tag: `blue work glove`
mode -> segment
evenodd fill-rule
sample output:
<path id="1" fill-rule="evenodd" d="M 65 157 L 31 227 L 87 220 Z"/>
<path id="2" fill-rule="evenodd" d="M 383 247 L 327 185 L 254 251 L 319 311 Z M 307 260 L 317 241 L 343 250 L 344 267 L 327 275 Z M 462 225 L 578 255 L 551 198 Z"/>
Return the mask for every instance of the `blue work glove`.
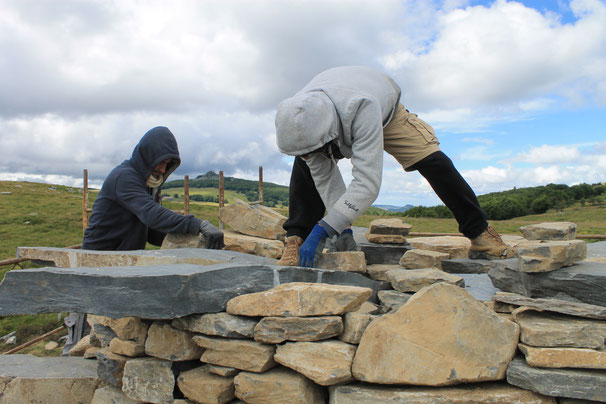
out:
<path id="1" fill-rule="evenodd" d="M 353 235 L 353 231 L 350 229 L 345 229 L 337 238 L 335 245 L 336 251 L 357 251 L 357 246 L 354 239 Z"/>
<path id="2" fill-rule="evenodd" d="M 316 224 L 312 230 L 299 250 L 299 266 L 306 267 L 313 267 L 314 265 L 318 248 L 322 248 L 323 249 L 325 241 L 328 236 L 328 234 L 324 228 L 320 225 Z M 321 249 L 319 252 L 321 253 Z"/>

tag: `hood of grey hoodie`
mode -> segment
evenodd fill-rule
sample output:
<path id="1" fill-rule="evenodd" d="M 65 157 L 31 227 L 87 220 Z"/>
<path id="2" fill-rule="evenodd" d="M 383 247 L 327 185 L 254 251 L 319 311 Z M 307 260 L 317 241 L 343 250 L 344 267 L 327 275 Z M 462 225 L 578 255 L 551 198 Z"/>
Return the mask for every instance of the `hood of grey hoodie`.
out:
<path id="1" fill-rule="evenodd" d="M 277 144 L 280 151 L 286 155 L 298 156 L 308 153 L 317 149 L 337 138 L 339 134 L 339 119 L 334 105 L 330 98 L 322 91 L 310 91 L 312 92 L 299 93 L 292 97 L 284 100 L 278 105 L 275 121 L 276 128 Z"/>

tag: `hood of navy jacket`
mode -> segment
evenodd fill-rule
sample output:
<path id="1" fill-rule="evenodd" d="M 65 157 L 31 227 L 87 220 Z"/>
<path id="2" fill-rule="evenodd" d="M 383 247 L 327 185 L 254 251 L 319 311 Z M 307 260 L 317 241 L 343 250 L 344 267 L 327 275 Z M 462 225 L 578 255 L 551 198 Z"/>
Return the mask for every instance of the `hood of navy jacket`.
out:
<path id="1" fill-rule="evenodd" d="M 130 162 L 133 167 L 141 176 L 145 182 L 152 173 L 154 167 L 161 163 L 165 160 L 170 159 L 171 161 L 167 166 L 164 174 L 162 183 L 164 183 L 169 176 L 181 163 L 178 147 L 175 137 L 169 129 L 165 127 L 158 126 L 149 130 L 141 139 L 133 151 Z"/>

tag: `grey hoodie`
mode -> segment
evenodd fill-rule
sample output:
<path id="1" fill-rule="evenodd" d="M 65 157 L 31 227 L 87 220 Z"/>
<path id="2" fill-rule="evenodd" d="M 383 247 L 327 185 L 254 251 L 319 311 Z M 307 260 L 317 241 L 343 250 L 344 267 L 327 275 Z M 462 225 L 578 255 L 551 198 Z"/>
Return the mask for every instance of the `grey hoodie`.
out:
<path id="1" fill-rule="evenodd" d="M 400 87 L 389 77 L 376 69 L 360 66 L 349 66 L 332 68 L 317 75 L 301 90 L 292 97 L 280 102 L 275 119 L 278 149 L 285 154 L 299 156 L 317 149 L 335 139 L 343 156 L 351 159 L 353 179 L 350 185 L 346 188 L 336 162 L 324 153 L 317 153 L 307 160 L 315 185 L 328 211 L 323 221 L 339 233 L 356 220 L 377 198 L 381 184 L 383 164 L 383 127 L 388 124 L 394 114 L 400 98 Z"/>

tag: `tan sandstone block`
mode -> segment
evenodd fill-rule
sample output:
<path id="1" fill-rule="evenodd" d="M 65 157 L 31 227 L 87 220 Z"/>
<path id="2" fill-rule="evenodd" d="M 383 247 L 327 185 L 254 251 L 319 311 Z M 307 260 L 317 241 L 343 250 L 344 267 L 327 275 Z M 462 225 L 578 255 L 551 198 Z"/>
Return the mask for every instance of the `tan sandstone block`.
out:
<path id="1" fill-rule="evenodd" d="M 113 353 L 130 357 L 137 357 L 145 355 L 145 344 L 136 341 L 126 340 L 122 340 L 118 338 L 111 339 L 109 346 L 109 350 Z"/>
<path id="2" fill-rule="evenodd" d="M 263 344 L 255 341 L 196 335 L 192 340 L 201 347 L 206 349 L 200 359 L 202 362 L 254 372 L 263 372 L 275 366 L 276 364 L 273 358 L 276 349 L 274 345 Z"/>
<path id="3" fill-rule="evenodd" d="M 117 337 L 123 340 L 131 340 L 142 344 L 146 340 L 149 327 L 147 323 L 143 322 L 140 318 L 130 316 L 116 319 L 109 319 L 106 324 L 113 330 Z"/>
<path id="4" fill-rule="evenodd" d="M 350 272 L 365 273 L 366 271 L 366 261 L 364 252 L 360 251 L 346 251 L 344 252 L 329 252 L 321 254 L 316 265 L 317 268 L 333 270 L 338 270 Z"/>
<path id="5" fill-rule="evenodd" d="M 301 404 L 323 404 L 326 402 L 321 388 L 304 376 L 289 369 L 279 367 L 260 374 L 247 372 L 242 372 L 236 376 L 234 380 L 235 386 L 235 396 L 249 404 L 274 404 L 278 403 Z"/>
<path id="6" fill-rule="evenodd" d="M 354 356 L 356 350 L 355 346 L 341 341 L 333 340 L 328 341 L 316 342 L 289 342 L 278 346 L 274 358 L 279 363 L 292 369 L 314 381 L 316 383 L 325 386 L 337 384 L 346 383 L 353 381 L 353 377 L 351 373 L 351 366 Z"/>
<path id="7" fill-rule="evenodd" d="M 393 269 L 401 269 L 401 266 L 397 264 L 373 264 L 367 266 L 367 273 L 371 279 L 381 281 L 388 281 L 386 272 Z"/>
<path id="8" fill-rule="evenodd" d="M 174 233 L 168 233 L 165 237 L 161 245 L 161 249 L 193 248 L 205 248 L 206 239 L 204 237 L 201 233 L 194 235 L 190 234 Z"/>
<path id="9" fill-rule="evenodd" d="M 540 347 L 534 347 L 520 343 L 518 346 L 520 350 L 525 356 L 527 364 L 534 367 L 555 368 L 577 368 L 600 369 L 606 369 L 606 351 L 581 348 L 562 348 Z"/>
<path id="10" fill-rule="evenodd" d="M 122 382 L 122 390 L 129 398 L 139 401 L 155 403 L 164 403 L 173 401 L 173 394 L 175 383 L 175 379 L 171 368 L 172 362 L 165 360 L 153 358 L 137 358 L 128 361 L 124 368 L 124 374 Z"/>
<path id="11" fill-rule="evenodd" d="M 416 292 L 427 286 L 437 283 L 447 283 L 458 286 L 463 287 L 465 286 L 464 280 L 459 276 L 447 273 L 436 268 L 426 268 L 422 269 L 397 269 L 388 271 L 387 274 L 388 279 L 394 289 L 401 292 Z"/>
<path id="12" fill-rule="evenodd" d="M 344 329 L 342 333 L 338 338 L 342 341 L 353 344 L 359 344 L 363 334 L 367 327 L 377 316 L 373 315 L 356 312 L 351 312 L 344 315 L 343 320 Z"/>
<path id="13" fill-rule="evenodd" d="M 203 351 L 192 339 L 193 335 L 191 332 L 178 330 L 165 323 L 156 322 L 151 325 L 148 331 L 148 336 L 145 345 L 145 353 L 151 356 L 172 361 L 182 361 L 195 359 L 199 359 Z"/>
<path id="14" fill-rule="evenodd" d="M 392 218 L 388 219 L 376 219 L 370 222 L 369 227 L 369 234 L 394 235 L 407 236 L 409 233 L 412 226 L 409 224 L 402 222 L 402 220 L 397 218 Z"/>
<path id="15" fill-rule="evenodd" d="M 177 379 L 177 385 L 184 396 L 197 403 L 208 404 L 222 404 L 230 402 L 235 396 L 235 390 L 233 377 L 225 377 L 216 375 L 211 373 L 203 366 L 182 372 Z"/>
<path id="16" fill-rule="evenodd" d="M 324 316 L 320 317 L 265 317 L 255 326 L 254 338 L 257 342 L 278 344 L 287 341 L 317 341 L 327 339 L 341 334 L 343 330 L 343 323 L 341 317 L 335 316 Z"/>
<path id="17" fill-rule="evenodd" d="M 437 236 L 435 237 L 425 237 L 409 238 L 408 243 L 414 248 L 422 250 L 428 250 L 446 253 L 449 254 L 449 259 L 468 258 L 470 248 L 471 244 L 470 240 L 465 237 L 459 236 Z"/>
<path id="18" fill-rule="evenodd" d="M 361 304 L 369 299 L 373 289 L 353 286 L 335 285 L 315 283 L 292 282 L 285 284 L 279 285 L 270 290 L 238 296 L 228 301 L 226 311 L 231 314 L 249 316 L 313 316 L 340 315 L 346 312 L 355 311 Z"/>
<path id="19" fill-rule="evenodd" d="M 404 253 L 399 262 L 400 266 L 408 269 L 435 268 L 442 270 L 441 261 L 450 258 L 449 254 L 436 251 L 427 250 L 411 249 Z"/>
<path id="20" fill-rule="evenodd" d="M 383 384 L 409 384 L 433 386 L 443 386 L 466 382 L 490 381 L 503 379 L 508 365 L 515 353 L 519 334 L 519 325 L 501 318 L 462 288 L 439 282 L 417 293 L 395 313 L 378 318 L 368 326 L 360 342 L 352 367 L 353 376 L 360 381 Z"/>
<path id="21" fill-rule="evenodd" d="M 573 240 L 576 236 L 576 224 L 571 222 L 544 222 L 539 224 L 534 224 L 520 227 L 520 230 L 527 240 Z"/>
<path id="22" fill-rule="evenodd" d="M 407 238 L 405 236 L 399 235 L 375 234 L 369 233 L 371 232 L 366 232 L 365 235 L 366 238 L 369 242 L 379 244 L 404 244 L 407 242 Z"/>
<path id="23" fill-rule="evenodd" d="M 250 236 L 229 231 L 225 231 L 224 234 L 225 250 L 235 251 L 250 254 L 277 259 L 281 257 L 284 249 L 284 242 L 279 240 L 271 240 L 264 238 Z"/>
<path id="24" fill-rule="evenodd" d="M 105 386 L 107 387 L 100 388 L 95 391 L 93 398 L 90 404 L 137 404 L 141 402 L 129 398 L 123 393 L 121 389 L 113 386 Z"/>
<path id="25" fill-rule="evenodd" d="M 250 205 L 236 198 L 233 203 L 224 207 L 219 209 L 219 219 L 232 229 L 242 234 L 270 239 L 284 239 L 286 232 L 282 227 L 283 223 L 286 221 L 286 217 L 275 211 L 267 207 L 260 205 Z"/>
<path id="26" fill-rule="evenodd" d="M 68 355 L 71 356 L 83 356 L 87 350 L 93 346 L 90 342 L 90 335 L 86 335 L 77 342 L 69 351 Z"/>
<path id="27" fill-rule="evenodd" d="M 518 258 L 519 270 L 522 272 L 549 272 L 564 267 L 570 266 L 586 258 L 587 248 L 586 243 L 582 240 L 573 240 L 569 241 L 551 241 L 547 242 L 533 241 L 524 242 L 518 245 Z"/>
<path id="28" fill-rule="evenodd" d="M 531 310 L 520 310 L 514 311 L 514 318 L 520 327 L 520 341 L 527 345 L 542 347 L 554 347 L 587 348 L 600 349 L 605 347 L 604 342 L 606 338 L 606 321 L 589 319 L 578 317 Z"/>
<path id="29" fill-rule="evenodd" d="M 386 403 L 443 404 L 484 404 L 488 403 L 499 404 L 556 404 L 556 399 L 506 384 L 502 383 L 478 383 L 450 387 L 428 387 L 405 386 L 390 387 L 365 384 L 354 384 L 330 387 L 330 404 L 373 404 Z"/>

